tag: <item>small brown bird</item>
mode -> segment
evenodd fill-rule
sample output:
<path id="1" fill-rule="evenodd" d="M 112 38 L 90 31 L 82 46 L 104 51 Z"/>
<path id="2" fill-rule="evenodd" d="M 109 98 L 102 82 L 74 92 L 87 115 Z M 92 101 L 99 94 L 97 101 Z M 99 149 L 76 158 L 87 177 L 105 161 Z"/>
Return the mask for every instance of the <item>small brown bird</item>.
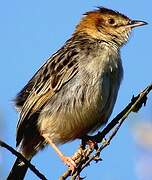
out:
<path id="1" fill-rule="evenodd" d="M 147 23 L 143 21 L 132 20 L 126 16 L 118 12 L 106 8 L 100 7 L 97 10 L 85 13 L 72 36 L 64 45 L 64 46 L 51 56 L 41 68 L 37 72 L 17 96 L 15 100 L 17 108 L 20 114 L 19 121 L 17 127 L 17 136 L 16 140 L 17 144 L 20 148 L 20 151 L 24 157 L 30 160 L 38 151 L 48 144 L 52 146 L 64 162 L 73 169 L 77 166 L 71 157 L 65 157 L 58 148 L 57 145 L 65 143 L 77 139 L 81 139 L 89 133 L 95 132 L 100 127 L 106 123 L 112 112 L 123 75 L 123 71 L 120 54 L 120 49 L 127 41 L 131 32 L 132 28 L 139 26 L 146 25 Z M 27 170 L 26 165 L 18 159 L 17 159 L 8 178 L 9 179 L 23 179 Z"/>

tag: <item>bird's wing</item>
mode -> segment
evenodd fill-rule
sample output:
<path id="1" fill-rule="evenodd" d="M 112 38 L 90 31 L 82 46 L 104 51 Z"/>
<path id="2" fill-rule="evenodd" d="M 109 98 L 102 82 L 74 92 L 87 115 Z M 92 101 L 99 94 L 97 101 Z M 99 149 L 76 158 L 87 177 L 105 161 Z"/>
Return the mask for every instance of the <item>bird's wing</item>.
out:
<path id="1" fill-rule="evenodd" d="M 17 145 L 18 145 L 23 137 L 23 129 L 28 125 L 30 118 L 34 113 L 39 112 L 40 112 L 42 107 L 47 103 L 49 99 L 61 89 L 71 78 L 75 76 L 75 75 L 78 71 L 78 67 L 77 56 L 78 52 L 73 48 L 69 50 L 65 48 L 66 49 L 62 48 L 47 61 L 34 76 L 25 87 L 18 96 L 23 97 L 24 97 L 24 99 L 22 107 L 20 107 L 20 118 L 17 127 Z M 19 97 L 16 98 L 19 99 Z"/>

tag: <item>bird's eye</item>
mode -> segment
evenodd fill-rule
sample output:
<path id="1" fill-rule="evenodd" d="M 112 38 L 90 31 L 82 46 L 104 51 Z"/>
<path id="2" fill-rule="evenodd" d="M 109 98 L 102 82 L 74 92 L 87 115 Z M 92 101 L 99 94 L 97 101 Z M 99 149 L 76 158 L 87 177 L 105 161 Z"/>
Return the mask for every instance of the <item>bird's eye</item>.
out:
<path id="1" fill-rule="evenodd" d="M 115 20 L 113 18 L 109 18 L 108 21 L 108 22 L 110 25 L 114 25 L 115 24 Z"/>

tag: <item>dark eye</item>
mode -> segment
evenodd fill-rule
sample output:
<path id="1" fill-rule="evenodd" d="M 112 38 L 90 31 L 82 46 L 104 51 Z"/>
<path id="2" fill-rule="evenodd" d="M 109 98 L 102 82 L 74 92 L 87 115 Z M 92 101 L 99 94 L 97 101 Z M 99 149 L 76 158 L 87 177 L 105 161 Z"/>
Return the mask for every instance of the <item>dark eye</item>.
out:
<path id="1" fill-rule="evenodd" d="M 109 18 L 108 21 L 108 23 L 112 25 L 115 24 L 115 20 L 113 18 Z"/>

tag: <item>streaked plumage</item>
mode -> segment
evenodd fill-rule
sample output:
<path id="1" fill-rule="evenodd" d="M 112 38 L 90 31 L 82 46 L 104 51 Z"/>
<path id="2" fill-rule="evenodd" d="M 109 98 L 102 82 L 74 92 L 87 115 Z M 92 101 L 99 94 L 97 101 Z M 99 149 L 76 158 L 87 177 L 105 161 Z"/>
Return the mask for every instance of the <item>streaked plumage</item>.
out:
<path id="1" fill-rule="evenodd" d="M 114 11 L 104 8 L 99 8 L 98 10 L 86 13 L 76 28 L 76 30 L 70 39 L 66 42 L 64 46 L 48 59 L 46 62 L 38 71 L 17 96 L 15 100 L 17 109 L 19 110 L 20 116 L 17 128 L 17 147 L 19 144 L 21 153 L 27 158 L 31 159 L 37 151 L 45 146 L 47 142 L 45 140 L 43 134 L 48 134 L 52 142 L 56 144 L 62 144 L 84 136 L 97 130 L 102 125 L 106 123 L 113 109 L 123 74 L 123 70 L 120 55 L 120 47 L 127 42 L 132 26 L 132 20 L 126 16 Z"/>

